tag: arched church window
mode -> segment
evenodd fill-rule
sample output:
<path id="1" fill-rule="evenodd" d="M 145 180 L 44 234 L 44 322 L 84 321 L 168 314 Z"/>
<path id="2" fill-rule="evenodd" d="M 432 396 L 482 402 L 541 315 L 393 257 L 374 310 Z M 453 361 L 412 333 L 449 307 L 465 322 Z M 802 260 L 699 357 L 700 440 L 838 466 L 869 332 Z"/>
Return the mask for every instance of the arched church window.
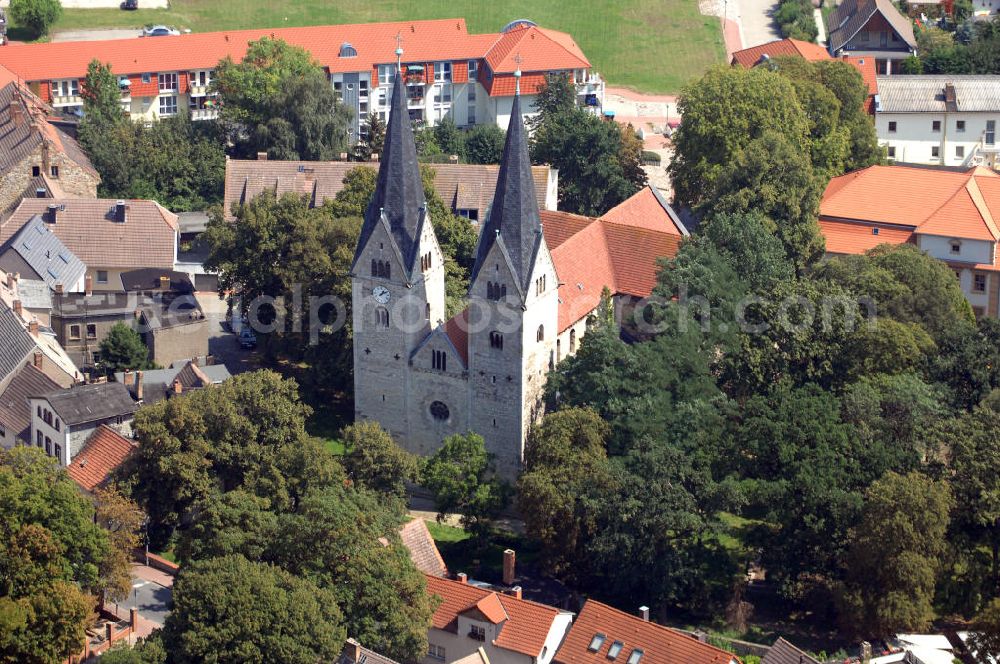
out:
<path id="1" fill-rule="evenodd" d="M 375 277 L 380 276 L 379 271 L 379 262 L 373 258 L 371 262 L 371 276 Z"/>
<path id="2" fill-rule="evenodd" d="M 433 401 L 430 405 L 429 410 L 433 418 L 440 421 L 444 421 L 448 420 L 450 416 L 450 412 L 446 404 L 440 401 Z"/>
<path id="3" fill-rule="evenodd" d="M 494 299 L 494 285 L 492 281 L 488 281 L 487 286 L 487 298 L 491 300 Z"/>
<path id="4" fill-rule="evenodd" d="M 443 371 L 447 371 L 447 355 L 444 351 L 434 350 L 432 353 L 432 368 Z"/>
<path id="5" fill-rule="evenodd" d="M 575 329 L 571 329 L 569 337 L 569 352 L 574 354 L 576 347 L 576 334 Z"/>
<path id="6" fill-rule="evenodd" d="M 389 314 L 388 310 L 384 307 L 377 307 L 375 311 L 376 325 L 380 327 L 387 328 L 389 327 Z"/>
<path id="7" fill-rule="evenodd" d="M 544 340 L 544 327 L 543 325 L 539 325 L 536 336 L 536 341 L 540 342 Z"/>
<path id="8" fill-rule="evenodd" d="M 496 331 L 492 331 L 489 336 L 490 342 L 490 346 L 493 348 L 503 350 L 503 334 Z"/>

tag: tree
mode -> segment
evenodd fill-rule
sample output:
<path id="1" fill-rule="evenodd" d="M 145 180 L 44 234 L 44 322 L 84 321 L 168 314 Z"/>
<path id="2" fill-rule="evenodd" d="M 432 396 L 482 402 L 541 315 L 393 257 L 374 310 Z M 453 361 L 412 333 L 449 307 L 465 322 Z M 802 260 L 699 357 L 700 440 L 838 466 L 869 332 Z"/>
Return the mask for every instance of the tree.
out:
<path id="1" fill-rule="evenodd" d="M 923 73 L 923 66 L 921 60 L 915 54 L 903 59 L 900 63 L 900 74 L 917 75 Z"/>
<path id="2" fill-rule="evenodd" d="M 859 524 L 852 534 L 847 562 L 847 578 L 839 600 L 842 621 L 857 634 L 872 635 L 883 638 L 901 631 L 919 631 L 927 629 L 934 615 L 933 606 L 935 583 L 946 544 L 945 538 L 952 501 L 946 482 L 936 482 L 916 472 L 903 475 L 890 472 L 869 487 Z"/>
<path id="3" fill-rule="evenodd" d="M 349 478 L 361 486 L 376 492 L 404 501 L 406 497 L 406 483 L 416 481 L 418 477 L 418 466 L 416 458 L 398 445 L 394 439 L 375 421 L 360 421 L 345 428 L 342 435 L 347 451 L 342 461 Z"/>
<path id="4" fill-rule="evenodd" d="M 427 462 L 421 473 L 421 484 L 434 495 L 436 508 L 441 520 L 447 512 L 461 515 L 462 525 L 481 538 L 488 532 L 491 520 L 497 517 L 507 503 L 509 491 L 507 485 L 494 475 L 492 456 L 486 450 L 483 438 L 477 434 L 471 433 L 464 435 L 453 435 L 446 438 L 442 446 Z"/>
<path id="5" fill-rule="evenodd" d="M 988 657 L 997 657 L 1000 653 L 1000 598 L 994 598 L 985 608 L 978 613 L 974 619 L 969 632 L 969 647 L 974 657 L 980 661 L 988 661 Z"/>
<path id="6" fill-rule="evenodd" d="M 498 164 L 501 158 L 505 139 L 505 132 L 494 124 L 478 124 L 468 131 L 465 136 L 465 151 L 466 161 L 471 164 Z"/>
<path id="7" fill-rule="evenodd" d="M 171 661 L 179 663 L 211 661 L 220 663 L 267 662 L 277 661 L 305 664 L 336 659 L 346 637 L 342 614 L 332 592 L 269 564 L 251 562 L 240 556 L 228 556 L 186 565 L 173 586 L 173 608 L 165 623 L 163 644 L 168 648 Z"/>
<path id="8" fill-rule="evenodd" d="M 337 101 L 323 71 L 307 51 L 278 39 L 265 37 L 250 43 L 242 60 L 238 64 L 227 56 L 217 66 L 213 79 L 213 89 L 218 92 L 222 105 L 220 120 L 239 155 L 249 156 L 258 151 L 266 151 L 276 158 L 295 159 L 329 159 L 343 151 L 346 144 L 346 130 L 350 112 Z"/>
<path id="9" fill-rule="evenodd" d="M 433 127 L 432 131 L 436 142 L 443 154 L 459 156 L 460 160 L 464 160 L 465 154 L 465 137 L 462 131 L 459 130 L 452 118 L 449 116 L 444 118 Z"/>
<path id="10" fill-rule="evenodd" d="M 120 642 L 101 655 L 101 664 L 166 664 L 167 654 L 162 642 L 162 631 L 158 630 L 144 639 L 139 639 L 134 646 L 126 642 Z"/>
<path id="11" fill-rule="evenodd" d="M 62 6 L 59 0 L 11 0 L 9 7 L 11 18 L 14 23 L 28 29 L 37 37 L 46 35 L 50 27 L 60 17 L 62 10 Z"/>
<path id="12" fill-rule="evenodd" d="M 101 364 L 109 374 L 132 369 L 147 369 L 152 366 L 148 359 L 149 351 L 139 334 L 125 323 L 120 322 L 111 327 L 107 335 L 99 344 L 99 349 L 101 357 Z"/>
<path id="13" fill-rule="evenodd" d="M 549 73 L 545 75 L 545 81 L 534 91 L 525 91 L 526 94 L 535 94 L 534 108 L 537 114 L 526 121 L 526 125 L 534 132 L 537 128 L 556 117 L 569 114 L 576 110 L 576 92 L 571 77 L 565 74 Z"/>
<path id="14" fill-rule="evenodd" d="M 117 78 L 113 73 L 110 64 L 103 64 L 96 59 L 89 63 L 87 73 L 81 91 L 81 96 L 84 101 L 84 124 L 91 123 L 101 127 L 105 127 L 124 123 L 127 119 L 121 108 L 121 92 Z"/>
<path id="15" fill-rule="evenodd" d="M 360 140 L 355 146 L 354 156 L 357 161 L 369 161 L 374 154 L 381 154 L 383 150 L 386 132 L 386 126 L 377 113 L 369 113 L 364 126 Z"/>
<path id="16" fill-rule="evenodd" d="M 135 549 L 140 546 L 141 540 L 139 532 L 143 525 L 144 515 L 136 503 L 121 494 L 114 488 L 98 488 L 95 492 L 95 517 L 97 522 L 108 534 L 109 547 L 106 558 L 102 562 L 100 572 L 102 581 L 98 588 L 103 594 L 103 600 L 118 602 L 127 598 L 132 589 L 131 562 Z"/>

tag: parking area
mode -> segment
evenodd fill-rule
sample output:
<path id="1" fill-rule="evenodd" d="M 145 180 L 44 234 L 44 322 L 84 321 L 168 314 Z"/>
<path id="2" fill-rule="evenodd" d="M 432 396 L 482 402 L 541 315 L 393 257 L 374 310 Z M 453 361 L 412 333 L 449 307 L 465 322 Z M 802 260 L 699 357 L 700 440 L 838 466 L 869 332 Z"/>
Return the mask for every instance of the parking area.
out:
<path id="1" fill-rule="evenodd" d="M 198 292 L 196 297 L 204 312 L 209 326 L 209 352 L 215 359 L 217 363 L 225 364 L 232 375 L 254 370 L 259 367 L 258 355 L 255 351 L 247 350 L 240 347 L 237 336 L 231 332 L 226 320 L 227 304 L 225 300 L 220 299 L 216 293 L 208 292 Z"/>

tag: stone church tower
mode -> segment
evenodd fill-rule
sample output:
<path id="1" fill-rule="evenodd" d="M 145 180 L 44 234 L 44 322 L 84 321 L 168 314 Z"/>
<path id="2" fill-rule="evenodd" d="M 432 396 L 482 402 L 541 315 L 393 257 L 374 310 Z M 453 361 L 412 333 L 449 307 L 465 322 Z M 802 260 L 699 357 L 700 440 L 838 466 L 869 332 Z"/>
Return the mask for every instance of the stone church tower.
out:
<path id="1" fill-rule="evenodd" d="M 397 71 L 376 191 L 367 209 L 352 268 L 355 396 L 355 418 L 377 420 L 406 448 L 417 454 L 431 455 L 448 435 L 473 431 L 483 436 L 501 475 L 511 479 L 519 473 L 527 430 L 541 416 L 541 398 L 548 370 L 554 365 L 559 307 L 557 274 L 542 232 L 518 93 L 515 97 L 494 198 L 481 232 L 470 282 L 468 309 L 446 322 L 443 257 L 427 212 L 403 85 Z"/>

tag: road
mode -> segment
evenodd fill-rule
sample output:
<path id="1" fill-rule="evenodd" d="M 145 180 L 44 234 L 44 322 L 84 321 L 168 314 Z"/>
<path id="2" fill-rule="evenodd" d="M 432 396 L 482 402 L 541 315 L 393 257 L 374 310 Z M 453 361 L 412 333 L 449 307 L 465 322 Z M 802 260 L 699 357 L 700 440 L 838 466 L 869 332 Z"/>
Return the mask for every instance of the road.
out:
<path id="1" fill-rule="evenodd" d="M 744 42 L 744 49 L 754 46 L 781 38 L 779 30 L 772 17 L 778 7 L 778 3 L 771 0 L 732 0 L 739 5 L 739 20 L 742 24 L 742 34 Z"/>
<path id="2" fill-rule="evenodd" d="M 198 292 L 196 297 L 206 317 L 209 328 L 209 354 L 215 358 L 217 364 L 225 364 L 232 375 L 257 369 L 259 365 L 256 352 L 240 348 L 236 335 L 231 332 L 226 324 L 226 315 L 227 305 L 225 301 L 220 299 L 216 293 L 210 293 Z"/>
<path id="3" fill-rule="evenodd" d="M 127 616 L 131 608 L 137 608 L 141 617 L 158 625 L 162 626 L 168 613 L 172 595 L 172 588 L 161 585 L 153 581 L 140 578 L 133 577 L 133 590 L 129 597 L 122 602 L 117 603 L 118 615 Z"/>

